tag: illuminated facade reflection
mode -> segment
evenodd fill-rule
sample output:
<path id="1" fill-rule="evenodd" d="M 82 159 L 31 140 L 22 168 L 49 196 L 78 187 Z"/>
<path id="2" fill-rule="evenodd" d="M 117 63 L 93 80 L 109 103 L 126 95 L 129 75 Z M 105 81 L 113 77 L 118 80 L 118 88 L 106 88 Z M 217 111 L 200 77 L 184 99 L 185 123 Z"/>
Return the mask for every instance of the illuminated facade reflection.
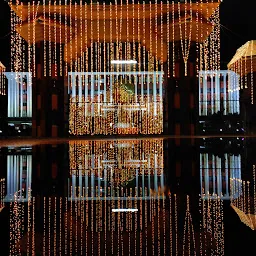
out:
<path id="1" fill-rule="evenodd" d="M 225 153 L 223 158 L 213 154 L 207 153 L 200 153 L 200 177 L 201 191 L 201 195 L 203 199 L 213 199 L 217 197 L 224 199 L 230 200 L 231 198 L 235 198 L 239 197 L 241 193 L 241 189 L 239 189 L 242 183 L 236 182 L 231 182 L 231 180 L 241 180 L 241 155 L 232 155 Z"/>
<path id="2" fill-rule="evenodd" d="M 6 192 L 6 196 L 4 199 L 5 202 L 11 202 L 16 200 L 21 201 L 28 201 L 31 195 L 30 196 L 31 191 L 32 165 L 32 155 L 28 154 L 24 154 L 20 153 L 22 154 L 15 154 L 7 155 L 7 171 Z"/>
<path id="3" fill-rule="evenodd" d="M 73 200 L 82 199 L 92 199 L 98 196 L 114 200 L 122 195 L 117 195 L 116 188 L 123 189 L 124 194 L 122 196 L 131 196 L 135 199 L 146 199 L 151 196 L 152 191 L 164 190 L 163 155 L 163 140 L 149 140 L 135 141 L 125 140 L 123 141 L 87 141 L 70 143 L 70 163 L 69 198 Z M 129 191 L 125 193 L 128 187 L 132 187 L 132 196 Z"/>

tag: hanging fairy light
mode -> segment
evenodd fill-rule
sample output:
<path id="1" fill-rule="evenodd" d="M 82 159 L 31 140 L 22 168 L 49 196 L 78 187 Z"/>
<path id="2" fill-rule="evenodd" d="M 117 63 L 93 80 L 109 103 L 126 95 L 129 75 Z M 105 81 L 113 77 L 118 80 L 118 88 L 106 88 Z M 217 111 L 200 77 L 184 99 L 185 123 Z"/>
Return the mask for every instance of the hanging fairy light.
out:
<path id="1" fill-rule="evenodd" d="M 185 10 L 184 23 L 184 43 L 183 40 L 182 23 L 183 23 L 181 19 L 181 9 L 180 2 L 178 2 L 178 9 L 179 23 L 181 48 L 182 52 L 183 59 L 185 66 L 185 76 L 187 76 L 187 63 L 189 55 L 191 43 L 192 33 L 192 1 L 190 0 L 185 0 L 184 6 Z M 189 5 L 190 9 L 189 16 L 190 19 L 189 24 L 189 30 L 187 35 L 187 17 L 188 19 L 187 8 L 188 2 L 186 1 L 189 1 Z"/>
<path id="2" fill-rule="evenodd" d="M 43 38 L 44 36 L 43 45 L 44 59 L 44 63 L 43 67 L 44 77 L 48 76 L 47 75 L 47 63 L 46 65 L 47 60 L 46 56 L 47 52 L 46 45 L 46 21 L 45 23 L 46 19 L 46 7 L 45 0 L 43 0 L 43 20 L 44 18 L 43 27 Z"/>
<path id="3" fill-rule="evenodd" d="M 47 75 L 51 76 L 52 72 L 52 50 L 51 39 L 52 41 L 51 36 L 51 11 L 50 13 L 51 7 L 51 1 L 49 1 L 49 6 L 48 4 L 49 9 L 49 13 L 48 16 L 49 20 L 49 24 L 48 26 L 49 30 L 48 34 L 49 33 L 48 37 L 49 41 L 48 39 L 48 44 L 49 60 L 48 58 L 49 66 L 49 72 L 48 72 L 49 74 Z"/>
<path id="4" fill-rule="evenodd" d="M 57 77 L 57 13 L 56 4 L 57 4 L 56 0 L 54 0 L 54 77 Z"/>
<path id="5" fill-rule="evenodd" d="M 253 70 L 253 59 L 252 61 L 253 55 L 253 44 L 251 41 L 250 54 L 250 86 L 251 92 L 250 90 L 251 96 L 251 104 L 254 104 L 254 84 L 253 75 L 254 77 Z"/>
<path id="6" fill-rule="evenodd" d="M 59 74 L 62 78 L 63 69 L 62 71 L 63 67 L 62 58 L 63 58 L 62 41 L 62 0 L 59 0 L 59 22 L 60 26 L 59 31 Z"/>
<path id="7" fill-rule="evenodd" d="M 68 29 L 67 14 L 67 0 L 65 0 L 64 12 L 65 18 L 64 16 L 65 22 L 64 20 L 65 26 L 64 24 L 65 32 L 65 48 L 64 46 L 65 53 L 64 51 L 65 57 L 65 61 L 66 59 L 65 66 L 65 76 L 68 76 L 68 63 L 67 65 L 68 51 L 67 45 L 68 39 Z M 70 33 L 70 37 L 71 39 L 71 35 Z"/>

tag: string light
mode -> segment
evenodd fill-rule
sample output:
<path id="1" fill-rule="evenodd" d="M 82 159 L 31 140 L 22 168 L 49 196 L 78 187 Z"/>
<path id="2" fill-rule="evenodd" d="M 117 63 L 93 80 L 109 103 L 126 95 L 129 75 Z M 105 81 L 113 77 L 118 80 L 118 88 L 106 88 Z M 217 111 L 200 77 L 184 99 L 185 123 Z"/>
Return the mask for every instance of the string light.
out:
<path id="1" fill-rule="evenodd" d="M 187 0 L 185 0 L 185 4 L 184 5 L 185 9 L 184 24 L 184 43 L 183 41 L 182 26 L 181 13 L 180 2 L 178 2 L 178 7 L 179 23 L 181 48 L 182 50 L 182 54 L 185 66 L 185 74 L 183 75 L 187 76 L 187 63 L 189 55 L 191 43 L 192 33 L 192 4 L 191 0 L 189 0 L 190 13 L 189 16 L 190 19 L 189 24 L 189 31 L 187 35 L 187 4 L 188 4 Z"/>

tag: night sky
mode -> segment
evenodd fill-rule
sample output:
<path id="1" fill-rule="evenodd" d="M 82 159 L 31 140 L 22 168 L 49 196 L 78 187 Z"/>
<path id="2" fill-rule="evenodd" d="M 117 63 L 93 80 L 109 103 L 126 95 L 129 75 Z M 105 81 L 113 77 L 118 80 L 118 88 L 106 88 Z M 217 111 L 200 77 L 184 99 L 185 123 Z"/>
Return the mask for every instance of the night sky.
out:
<path id="1" fill-rule="evenodd" d="M 255 10 L 252 4 L 253 0 L 224 0 L 221 4 L 220 14 L 221 26 L 221 55 L 222 69 L 226 69 L 226 64 L 231 60 L 237 49 L 249 40 L 256 39 L 256 17 Z M 1 45 L 0 56 L 0 60 L 4 65 L 8 67 L 10 56 L 10 12 L 9 7 L 5 1 L 6 0 L 0 0 L 0 41 Z"/>

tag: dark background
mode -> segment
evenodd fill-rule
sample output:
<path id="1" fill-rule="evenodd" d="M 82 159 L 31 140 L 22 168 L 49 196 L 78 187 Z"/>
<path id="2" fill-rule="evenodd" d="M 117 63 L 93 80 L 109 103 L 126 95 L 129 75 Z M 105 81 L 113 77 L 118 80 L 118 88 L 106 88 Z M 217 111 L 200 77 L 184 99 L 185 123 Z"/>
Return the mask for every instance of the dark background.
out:
<path id="1" fill-rule="evenodd" d="M 256 39 L 256 16 L 254 7 L 253 0 L 224 0 L 221 4 L 220 12 L 221 30 L 221 68 L 226 70 L 226 65 L 231 59 L 235 53 L 237 49 L 245 43 L 250 40 Z M 10 51 L 10 9 L 8 5 L 5 0 L 0 0 L 0 46 L 1 44 L 0 53 L 0 60 L 7 68 L 9 67 Z"/>

